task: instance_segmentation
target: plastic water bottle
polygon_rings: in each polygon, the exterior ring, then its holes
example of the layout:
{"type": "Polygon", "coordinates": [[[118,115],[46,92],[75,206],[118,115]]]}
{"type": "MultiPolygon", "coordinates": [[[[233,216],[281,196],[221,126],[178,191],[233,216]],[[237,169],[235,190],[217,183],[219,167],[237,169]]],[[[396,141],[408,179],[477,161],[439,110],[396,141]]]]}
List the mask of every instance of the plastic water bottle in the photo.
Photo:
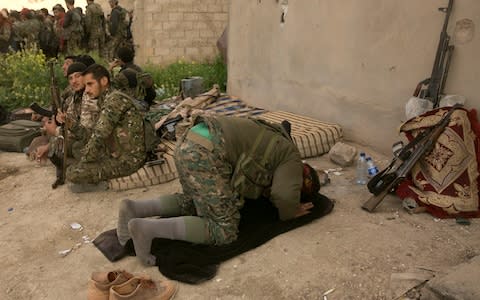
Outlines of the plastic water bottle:
{"type": "Polygon", "coordinates": [[[377,167],[375,165],[371,157],[367,157],[366,159],[368,174],[369,177],[372,177],[376,175],[379,171],[377,167]]]}
{"type": "Polygon", "coordinates": [[[357,161],[356,172],[356,183],[360,185],[365,185],[367,182],[367,167],[366,156],[364,152],[361,152],[357,161]]]}

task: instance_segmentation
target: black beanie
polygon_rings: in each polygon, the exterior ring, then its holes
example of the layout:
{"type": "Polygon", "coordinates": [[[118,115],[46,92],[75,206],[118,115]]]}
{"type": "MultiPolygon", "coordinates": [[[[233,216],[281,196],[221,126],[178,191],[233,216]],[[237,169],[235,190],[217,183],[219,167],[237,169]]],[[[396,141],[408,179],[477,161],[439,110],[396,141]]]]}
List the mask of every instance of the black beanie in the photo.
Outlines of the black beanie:
{"type": "Polygon", "coordinates": [[[80,55],[73,59],[77,62],[83,63],[86,67],[88,67],[96,63],[94,59],[89,55],[80,55]]]}
{"type": "Polygon", "coordinates": [[[129,48],[125,47],[120,47],[117,51],[117,57],[125,63],[128,63],[133,61],[134,57],[134,51],[129,48]]]}
{"type": "Polygon", "coordinates": [[[86,70],[86,65],[80,62],[74,62],[68,67],[67,72],[67,77],[72,74],[78,72],[82,72],[86,70]]]}

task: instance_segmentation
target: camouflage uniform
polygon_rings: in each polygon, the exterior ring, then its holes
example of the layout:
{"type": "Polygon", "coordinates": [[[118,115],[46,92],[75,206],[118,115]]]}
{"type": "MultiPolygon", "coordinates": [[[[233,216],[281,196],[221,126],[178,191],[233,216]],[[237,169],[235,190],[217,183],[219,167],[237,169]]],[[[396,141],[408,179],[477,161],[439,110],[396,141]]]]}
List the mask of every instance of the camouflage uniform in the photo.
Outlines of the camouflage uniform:
{"type": "Polygon", "coordinates": [[[108,60],[112,60],[114,57],[117,49],[126,43],[127,32],[126,11],[125,9],[119,6],[115,6],[117,7],[113,8],[110,15],[109,26],[108,28],[110,36],[109,47],[109,55],[108,60]]]}
{"type": "Polygon", "coordinates": [[[87,5],[85,16],[85,24],[86,34],[88,38],[88,51],[96,51],[99,55],[104,56],[105,46],[105,19],[103,10],[99,4],[95,3],[92,3],[87,5]]]}
{"type": "Polygon", "coordinates": [[[83,28],[81,23],[82,21],[82,17],[76,9],[70,9],[65,15],[63,26],[63,37],[65,45],[65,53],[68,55],[72,55],[76,50],[80,49],[83,35],[83,28]]]}
{"type": "MultiPolygon", "coordinates": [[[[291,140],[273,127],[251,119],[226,117],[202,117],[195,122],[203,122],[208,126],[209,138],[203,136],[196,133],[191,129],[187,131],[179,141],[176,148],[175,161],[183,191],[178,201],[184,215],[197,215],[205,219],[207,224],[208,242],[219,245],[229,243],[236,240],[240,218],[239,210],[244,206],[244,195],[247,199],[246,191],[250,188],[249,183],[245,183],[241,189],[236,186],[234,180],[234,174],[243,171],[239,166],[239,162],[245,153],[249,153],[252,149],[256,148],[253,155],[255,163],[263,165],[271,179],[260,191],[269,198],[279,211],[279,215],[282,220],[293,218],[299,205],[302,182],[302,164],[298,150],[291,140]],[[257,138],[264,127],[262,138],[257,138]],[[264,158],[265,151],[270,152],[269,156],[264,158]],[[253,146],[258,139],[257,147],[253,146]]],[[[258,187],[255,183],[250,185],[258,187]]]]}
{"type": "Polygon", "coordinates": [[[15,22],[13,26],[16,34],[21,43],[23,48],[29,48],[34,46],[32,45],[38,45],[38,36],[40,32],[42,25],[41,21],[36,18],[27,19],[19,22],[15,22]]]}
{"type": "Polygon", "coordinates": [[[12,34],[12,32],[10,24],[5,21],[4,20],[4,24],[0,24],[0,53],[5,53],[7,52],[10,45],[12,34]]]}
{"type": "Polygon", "coordinates": [[[80,161],[70,166],[67,171],[67,179],[74,183],[98,183],[105,180],[130,175],[140,168],[145,163],[145,147],[143,117],[133,103],[130,97],[118,91],[107,91],[98,98],[98,105],[100,114],[94,128],[86,145],[82,151],[82,157],[80,161]]]}

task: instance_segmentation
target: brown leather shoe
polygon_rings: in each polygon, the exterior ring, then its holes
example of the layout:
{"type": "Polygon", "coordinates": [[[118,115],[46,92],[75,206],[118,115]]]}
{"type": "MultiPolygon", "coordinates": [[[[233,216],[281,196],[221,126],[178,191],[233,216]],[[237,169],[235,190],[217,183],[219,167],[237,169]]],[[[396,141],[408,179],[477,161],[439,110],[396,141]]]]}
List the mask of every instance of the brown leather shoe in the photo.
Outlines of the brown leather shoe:
{"type": "Polygon", "coordinates": [[[139,277],[135,277],[122,284],[118,285],[112,286],[110,290],[110,300],[124,300],[128,299],[133,300],[165,300],[172,299],[176,292],[177,286],[175,282],[166,280],[156,283],[149,279],[139,277]]]}
{"type": "Polygon", "coordinates": [[[87,300],[109,300],[110,288],[115,285],[123,284],[133,277],[133,275],[125,271],[121,270],[116,270],[109,272],[96,272],[92,273],[91,278],[88,285],[87,296],[87,300]]]}

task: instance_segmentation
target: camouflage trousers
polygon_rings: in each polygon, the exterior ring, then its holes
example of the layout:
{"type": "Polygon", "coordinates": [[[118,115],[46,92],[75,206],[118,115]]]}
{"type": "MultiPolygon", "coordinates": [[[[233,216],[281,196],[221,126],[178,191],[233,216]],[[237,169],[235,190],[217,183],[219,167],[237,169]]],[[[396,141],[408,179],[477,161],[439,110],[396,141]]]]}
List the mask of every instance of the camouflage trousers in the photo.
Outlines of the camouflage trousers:
{"type": "Polygon", "coordinates": [[[121,47],[125,45],[126,40],[124,37],[118,36],[112,36],[108,43],[108,55],[107,60],[110,61],[114,59],[116,55],[116,51],[121,47]]]}
{"type": "Polygon", "coordinates": [[[65,48],[64,52],[68,55],[72,55],[74,54],[81,48],[82,44],[82,35],[79,33],[72,33],[68,39],[65,39],[65,48]]]}
{"type": "Polygon", "coordinates": [[[122,159],[110,157],[106,157],[94,162],[87,162],[79,161],[69,166],[66,173],[67,180],[73,183],[83,184],[87,183],[94,184],[111,179],[130,175],[138,170],[142,166],[144,162],[136,163],[122,159]]]}
{"type": "Polygon", "coordinates": [[[240,210],[244,203],[232,188],[230,183],[233,167],[225,160],[226,156],[223,139],[219,131],[214,130],[210,127],[209,129],[213,136],[211,141],[198,135],[192,140],[193,132],[187,131],[177,145],[175,155],[175,161],[183,191],[178,201],[183,213],[189,215],[196,215],[203,218],[207,223],[208,243],[219,245],[231,243],[237,239],[238,227],[240,220],[240,210]]]}
{"type": "Polygon", "coordinates": [[[101,33],[95,34],[91,33],[88,39],[88,51],[93,51],[98,53],[101,57],[105,57],[106,53],[105,44],[105,35],[101,33]]]}

